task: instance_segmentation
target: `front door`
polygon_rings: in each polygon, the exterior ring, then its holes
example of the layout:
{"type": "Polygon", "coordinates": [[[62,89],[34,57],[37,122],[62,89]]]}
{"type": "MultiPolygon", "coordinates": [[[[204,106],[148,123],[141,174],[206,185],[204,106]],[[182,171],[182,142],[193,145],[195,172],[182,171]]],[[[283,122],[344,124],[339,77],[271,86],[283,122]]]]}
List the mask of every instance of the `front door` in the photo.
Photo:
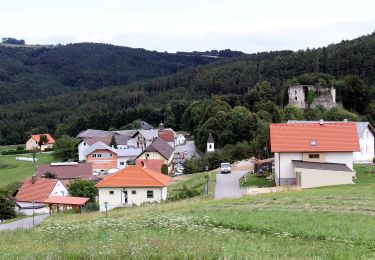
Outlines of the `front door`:
{"type": "Polygon", "coordinates": [[[127,204],[128,202],[128,195],[126,190],[123,190],[122,193],[122,202],[123,204],[127,204]]]}

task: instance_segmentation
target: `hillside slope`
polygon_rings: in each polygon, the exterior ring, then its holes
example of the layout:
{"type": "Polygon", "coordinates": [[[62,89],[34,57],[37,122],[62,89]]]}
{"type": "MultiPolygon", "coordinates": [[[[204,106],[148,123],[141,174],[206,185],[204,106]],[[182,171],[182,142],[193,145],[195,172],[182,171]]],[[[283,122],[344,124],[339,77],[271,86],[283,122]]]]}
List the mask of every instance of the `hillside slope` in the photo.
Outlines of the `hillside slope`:
{"type": "Polygon", "coordinates": [[[106,219],[104,213],[95,213],[76,215],[59,214],[52,217],[40,226],[28,231],[0,232],[0,256],[7,259],[24,258],[100,259],[104,258],[167,259],[363,259],[371,259],[375,257],[375,217],[375,176],[366,173],[365,169],[361,166],[356,185],[348,185],[291,192],[277,193],[243,197],[238,199],[212,200],[203,198],[155,205],[148,205],[135,208],[127,208],[110,211],[106,219]]]}
{"type": "Polygon", "coordinates": [[[68,91],[88,89],[95,89],[111,85],[124,85],[139,80],[162,76],[172,73],[191,66],[206,64],[218,60],[213,58],[198,56],[179,55],[111,45],[90,43],[79,43],[51,47],[25,48],[13,48],[0,45],[0,90],[2,94],[0,98],[0,105],[20,100],[28,100],[66,93],[68,91]]]}

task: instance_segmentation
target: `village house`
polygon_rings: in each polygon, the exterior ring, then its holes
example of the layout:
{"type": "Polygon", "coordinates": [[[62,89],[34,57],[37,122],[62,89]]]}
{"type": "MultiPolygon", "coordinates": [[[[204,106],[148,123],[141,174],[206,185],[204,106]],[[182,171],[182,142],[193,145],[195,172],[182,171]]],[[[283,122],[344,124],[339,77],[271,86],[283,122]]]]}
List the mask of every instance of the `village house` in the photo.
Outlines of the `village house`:
{"type": "Polygon", "coordinates": [[[160,122],[158,129],[152,129],[146,130],[140,129],[131,137],[136,141],[137,147],[144,149],[150,145],[155,139],[159,137],[164,140],[173,148],[175,147],[176,143],[177,135],[172,128],[165,128],[164,124],[160,122]]]}
{"type": "Polygon", "coordinates": [[[180,133],[176,135],[178,136],[177,137],[176,140],[175,145],[178,146],[186,144],[186,139],[184,135],[180,133]]]}
{"type": "MultiPolygon", "coordinates": [[[[375,147],[375,130],[373,126],[368,122],[350,122],[356,124],[360,148],[360,152],[354,152],[354,163],[372,163],[375,156],[374,145],[375,147]]],[[[317,123],[320,121],[307,121],[293,120],[289,120],[287,124],[296,123],[317,123]]],[[[326,123],[338,123],[349,122],[346,120],[344,121],[326,121],[326,123]]]]}
{"type": "Polygon", "coordinates": [[[162,139],[167,142],[170,146],[174,148],[176,145],[176,139],[177,137],[175,132],[171,129],[165,129],[164,124],[162,123],[160,123],[158,129],[158,137],[162,139]]]}
{"type": "Polygon", "coordinates": [[[156,138],[136,159],[136,164],[140,166],[145,168],[150,169],[156,172],[161,172],[161,168],[163,164],[167,164],[169,171],[172,169],[172,165],[174,149],[167,142],[160,138],[156,138]]]}
{"type": "Polygon", "coordinates": [[[136,205],[140,205],[145,203],[160,202],[167,199],[167,185],[170,180],[169,176],[138,166],[128,166],[128,167],[117,172],[112,175],[106,177],[96,185],[99,191],[99,199],[100,211],[109,210],[118,207],[122,207],[136,205]]]}
{"type": "Polygon", "coordinates": [[[126,162],[130,159],[134,159],[143,151],[139,148],[116,149],[107,145],[101,141],[95,143],[85,150],[83,151],[83,155],[85,159],[86,163],[90,163],[93,165],[93,169],[94,175],[98,175],[100,172],[115,171],[119,169],[125,168],[128,164],[126,162]]]}
{"type": "Polygon", "coordinates": [[[52,149],[55,142],[54,138],[49,134],[39,134],[37,135],[32,135],[28,140],[26,143],[26,150],[40,149],[41,151],[45,151],[45,149],[52,149]],[[46,136],[47,140],[48,141],[40,146],[39,145],[40,137],[41,135],[46,136]]]}
{"type": "Polygon", "coordinates": [[[353,123],[327,123],[322,120],[318,123],[294,124],[270,124],[270,138],[271,150],[275,155],[275,179],[276,185],[296,185],[305,188],[353,183],[352,178],[356,177],[353,168],[353,153],[360,150],[359,145],[356,125],[353,123]]]}
{"type": "Polygon", "coordinates": [[[62,163],[57,163],[41,164],[37,165],[36,176],[39,178],[43,178],[47,172],[55,175],[56,179],[63,180],[85,179],[90,180],[94,179],[93,172],[93,165],[89,163],[66,162],[62,163]]]}
{"type": "Polygon", "coordinates": [[[19,212],[29,215],[31,215],[33,211],[33,207],[35,213],[47,213],[48,210],[43,202],[48,198],[52,196],[68,196],[68,191],[63,182],[57,179],[53,179],[39,178],[35,175],[34,176],[26,178],[26,179],[18,190],[15,197],[16,202],[19,212]]]}

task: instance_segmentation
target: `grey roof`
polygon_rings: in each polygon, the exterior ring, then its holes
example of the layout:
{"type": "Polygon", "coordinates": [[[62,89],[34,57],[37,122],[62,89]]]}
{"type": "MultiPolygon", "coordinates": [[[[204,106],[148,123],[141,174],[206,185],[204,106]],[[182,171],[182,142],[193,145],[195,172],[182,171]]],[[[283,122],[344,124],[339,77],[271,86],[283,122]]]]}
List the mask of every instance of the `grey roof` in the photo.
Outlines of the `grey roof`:
{"type": "Polygon", "coordinates": [[[312,169],[321,170],[338,171],[353,172],[346,164],[332,163],[311,162],[297,160],[292,160],[293,167],[296,168],[312,169]]]}
{"type": "Polygon", "coordinates": [[[128,136],[130,137],[134,135],[137,131],[138,130],[133,129],[129,130],[118,130],[113,132],[119,135],[128,136]]]}
{"type": "MultiPolygon", "coordinates": [[[[374,133],[375,135],[375,131],[371,124],[368,122],[364,122],[346,121],[323,121],[326,123],[339,123],[348,122],[355,123],[357,127],[358,138],[360,138],[367,127],[371,130],[370,131],[374,133]]],[[[321,121],[314,121],[296,120],[288,120],[287,124],[304,123],[318,123],[321,121]]]]}
{"type": "Polygon", "coordinates": [[[89,145],[93,145],[95,143],[100,141],[101,142],[105,144],[109,145],[111,141],[111,137],[109,136],[107,137],[98,137],[88,138],[84,138],[82,142],[84,142],[89,145]]]}
{"type": "Polygon", "coordinates": [[[93,129],[88,129],[80,132],[76,137],[77,138],[88,138],[103,137],[107,137],[112,135],[112,132],[110,131],[99,130],[93,129]]]}
{"type": "Polygon", "coordinates": [[[144,151],[147,152],[157,152],[161,154],[165,159],[169,160],[169,158],[173,155],[174,149],[174,148],[170,146],[167,142],[160,138],[156,138],[144,151]]]}
{"type": "Polygon", "coordinates": [[[95,143],[85,150],[83,151],[83,155],[86,156],[95,151],[95,150],[106,149],[104,150],[109,150],[114,153],[117,154],[117,150],[99,141],[95,143]]]}
{"type": "Polygon", "coordinates": [[[149,130],[155,128],[153,126],[148,123],[144,121],[141,121],[141,129],[145,130],[149,130]]]}
{"type": "Polygon", "coordinates": [[[116,150],[118,157],[133,157],[135,158],[142,153],[142,148],[129,148],[125,149],[116,149],[116,150]]]}
{"type": "Polygon", "coordinates": [[[214,143],[214,140],[211,133],[210,132],[207,140],[207,143],[214,143]]]}
{"type": "Polygon", "coordinates": [[[128,140],[132,137],[129,136],[116,134],[115,135],[114,134],[117,145],[126,145],[128,144],[128,140]]]}

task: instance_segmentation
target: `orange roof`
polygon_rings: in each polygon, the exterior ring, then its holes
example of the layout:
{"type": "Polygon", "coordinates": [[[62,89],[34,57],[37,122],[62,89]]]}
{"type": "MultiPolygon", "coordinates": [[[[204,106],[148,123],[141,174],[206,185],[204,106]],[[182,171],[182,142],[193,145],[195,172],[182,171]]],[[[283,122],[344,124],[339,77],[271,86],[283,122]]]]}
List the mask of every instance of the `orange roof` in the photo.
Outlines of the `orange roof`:
{"type": "Polygon", "coordinates": [[[52,196],[43,201],[45,202],[43,203],[50,204],[56,204],[73,205],[84,205],[89,199],[90,198],[82,197],[74,197],[56,196],[52,196]]]}
{"type": "Polygon", "coordinates": [[[270,135],[271,151],[274,152],[329,152],[351,152],[360,150],[357,132],[357,126],[353,123],[323,123],[322,125],[319,123],[309,123],[305,124],[270,124],[270,135]]]}
{"type": "Polygon", "coordinates": [[[106,177],[95,186],[99,188],[102,187],[163,187],[167,185],[170,180],[169,176],[144,168],[137,166],[129,166],[111,175],[106,177]]]}
{"type": "Polygon", "coordinates": [[[54,138],[49,134],[39,134],[37,135],[32,135],[31,137],[37,142],[39,142],[40,138],[40,135],[45,135],[47,137],[48,141],[46,144],[54,144],[55,142],[54,138]]]}
{"type": "Polygon", "coordinates": [[[174,142],[174,133],[170,130],[163,130],[158,132],[158,136],[162,139],[167,142],[174,142]]]}
{"type": "Polygon", "coordinates": [[[50,196],[55,186],[58,181],[57,179],[53,179],[37,178],[35,183],[33,184],[31,180],[31,177],[28,177],[23,183],[15,197],[17,201],[30,202],[34,201],[35,202],[39,202],[41,203],[50,196]]]}

